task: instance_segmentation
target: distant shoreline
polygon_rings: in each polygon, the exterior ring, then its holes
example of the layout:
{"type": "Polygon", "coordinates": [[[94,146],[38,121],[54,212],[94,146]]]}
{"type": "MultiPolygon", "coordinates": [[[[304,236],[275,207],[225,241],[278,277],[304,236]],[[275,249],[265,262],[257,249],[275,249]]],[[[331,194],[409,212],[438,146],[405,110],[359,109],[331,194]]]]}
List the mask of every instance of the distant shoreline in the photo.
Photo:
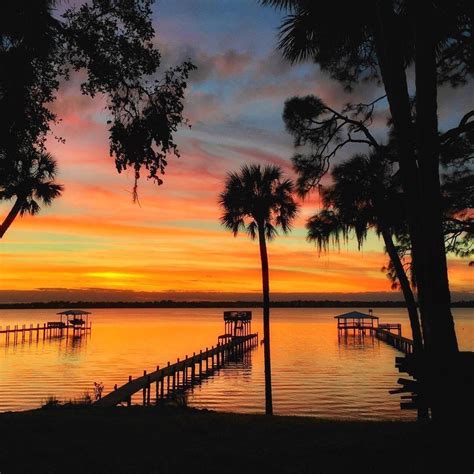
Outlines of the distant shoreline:
{"type": "MultiPolygon", "coordinates": [[[[161,300],[159,301],[137,302],[118,302],[66,301],[37,302],[27,303],[0,303],[0,309],[63,309],[77,307],[95,309],[106,308],[110,309],[119,308],[258,308],[262,306],[261,301],[183,301],[161,300]]],[[[349,301],[327,300],[296,300],[292,301],[275,301],[270,304],[275,308],[349,308],[353,307],[362,308],[402,308],[407,307],[403,301],[349,301]]],[[[453,308],[474,308],[474,300],[467,301],[459,301],[451,303],[453,308]]]]}

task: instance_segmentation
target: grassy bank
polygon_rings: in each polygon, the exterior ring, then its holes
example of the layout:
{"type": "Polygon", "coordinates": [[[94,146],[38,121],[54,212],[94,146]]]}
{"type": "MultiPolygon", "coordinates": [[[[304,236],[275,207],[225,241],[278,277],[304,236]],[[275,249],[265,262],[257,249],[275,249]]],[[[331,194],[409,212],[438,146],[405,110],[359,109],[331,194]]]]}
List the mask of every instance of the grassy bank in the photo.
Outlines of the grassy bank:
{"type": "Polygon", "coordinates": [[[66,408],[0,414],[0,473],[7,474],[16,472],[33,473],[223,473],[284,473],[447,472],[472,472],[466,445],[458,440],[456,431],[427,424],[396,422],[354,422],[320,421],[308,418],[226,414],[188,409],[131,407],[102,410],[96,409],[66,408]]]}

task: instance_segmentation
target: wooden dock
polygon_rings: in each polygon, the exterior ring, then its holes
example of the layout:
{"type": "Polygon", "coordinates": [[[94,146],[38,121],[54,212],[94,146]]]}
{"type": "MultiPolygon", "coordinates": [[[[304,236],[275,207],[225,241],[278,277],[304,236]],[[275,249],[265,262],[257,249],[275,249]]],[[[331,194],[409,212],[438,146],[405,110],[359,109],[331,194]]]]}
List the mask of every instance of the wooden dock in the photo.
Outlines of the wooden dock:
{"type": "Polygon", "coordinates": [[[407,354],[403,357],[396,357],[396,366],[400,372],[407,373],[413,379],[399,378],[397,382],[401,387],[390,391],[391,394],[401,394],[400,409],[417,409],[419,419],[428,418],[433,415],[433,410],[438,414],[436,416],[449,420],[468,416],[466,410],[471,408],[474,395],[474,352],[462,351],[457,353],[447,354],[441,358],[433,359],[425,354],[407,354]]]}
{"type": "Polygon", "coordinates": [[[133,379],[129,375],[129,381],[120,387],[116,387],[113,391],[96,401],[93,406],[104,407],[112,407],[124,402],[130,407],[133,395],[142,391],[143,405],[151,405],[151,386],[155,383],[155,398],[156,402],[172,398],[178,393],[183,393],[188,389],[223,366],[229,361],[258,345],[258,334],[249,334],[241,336],[234,336],[227,342],[218,344],[198,353],[193,353],[191,357],[186,356],[183,360],[178,359],[174,364],[167,363],[163,368],[157,367],[156,371],[148,373],[144,371],[143,376],[133,379]]]}
{"type": "Polygon", "coordinates": [[[0,335],[5,335],[5,343],[8,344],[12,343],[15,344],[36,340],[36,341],[57,338],[70,335],[77,336],[90,332],[92,328],[92,323],[90,323],[86,326],[76,327],[63,323],[55,321],[36,325],[32,324],[28,326],[26,324],[13,326],[8,325],[4,328],[0,325],[0,335]]]}
{"type": "Polygon", "coordinates": [[[38,342],[41,334],[41,340],[49,339],[72,335],[72,337],[78,337],[91,332],[92,325],[89,321],[90,312],[77,309],[73,309],[56,313],[60,316],[59,320],[46,322],[42,325],[38,323],[35,327],[34,323],[27,326],[26,324],[13,326],[8,325],[4,328],[0,327],[0,334],[5,334],[5,344],[11,343],[15,344],[28,341],[32,342],[35,338],[38,342]]]}
{"type": "Polygon", "coordinates": [[[357,311],[353,311],[336,316],[337,321],[338,337],[346,338],[351,335],[363,338],[367,335],[374,336],[378,339],[383,341],[402,352],[406,354],[413,354],[413,341],[402,336],[402,329],[400,323],[379,323],[379,318],[373,314],[371,309],[368,314],[357,311]]]}
{"type": "Polygon", "coordinates": [[[376,338],[383,341],[402,352],[405,354],[412,354],[414,345],[412,340],[404,337],[401,334],[401,324],[391,324],[389,325],[381,325],[373,330],[374,334],[376,338]],[[397,333],[392,332],[391,329],[397,329],[397,333]],[[389,326],[389,328],[385,328],[384,326],[389,326]]]}
{"type": "MultiPolygon", "coordinates": [[[[412,340],[402,336],[402,328],[400,323],[379,323],[379,318],[373,314],[371,309],[368,314],[355,311],[353,311],[336,316],[338,333],[339,340],[347,341],[351,338],[357,337],[357,341],[364,341],[367,336],[373,341],[374,337],[388,344],[403,353],[405,357],[396,357],[396,366],[400,372],[404,371],[403,366],[406,360],[412,360],[414,356],[414,345],[412,340]]],[[[401,401],[400,405],[401,409],[418,409],[418,418],[425,418],[427,411],[426,406],[423,401],[424,397],[420,393],[420,386],[416,380],[399,378],[397,382],[401,387],[388,392],[392,394],[401,394],[401,401]]]]}

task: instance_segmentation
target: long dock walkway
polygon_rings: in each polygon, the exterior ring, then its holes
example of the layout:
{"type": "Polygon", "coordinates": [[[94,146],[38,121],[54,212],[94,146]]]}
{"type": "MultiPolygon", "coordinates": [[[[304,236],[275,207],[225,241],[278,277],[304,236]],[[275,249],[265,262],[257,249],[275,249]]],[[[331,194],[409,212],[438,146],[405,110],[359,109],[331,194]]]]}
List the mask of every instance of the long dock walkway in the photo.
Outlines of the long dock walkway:
{"type": "Polygon", "coordinates": [[[64,323],[56,322],[49,322],[42,325],[38,323],[37,325],[31,324],[28,327],[26,324],[13,326],[8,325],[4,328],[0,325],[0,334],[5,335],[5,343],[7,344],[11,343],[16,344],[22,342],[31,341],[35,340],[39,341],[40,338],[44,340],[71,334],[74,336],[80,335],[91,332],[92,326],[91,322],[87,326],[75,327],[64,323]]]}
{"type": "Polygon", "coordinates": [[[155,383],[156,393],[156,401],[167,399],[179,392],[183,392],[194,385],[233,358],[244,353],[258,344],[258,333],[232,337],[228,342],[218,344],[198,353],[194,353],[191,357],[186,356],[183,360],[177,359],[176,363],[172,364],[168,363],[164,368],[157,367],[156,371],[149,373],[144,371],[143,376],[134,379],[130,376],[128,382],[96,401],[93,406],[104,407],[109,407],[124,403],[131,405],[132,396],[141,391],[143,395],[143,405],[151,405],[151,385],[155,383]]]}
{"type": "MultiPolygon", "coordinates": [[[[401,335],[401,329],[398,334],[394,333],[389,329],[386,329],[382,327],[378,327],[373,330],[374,334],[376,338],[383,341],[402,352],[405,354],[413,354],[413,341],[401,335]]],[[[401,326],[400,324],[395,326],[401,326]]]]}

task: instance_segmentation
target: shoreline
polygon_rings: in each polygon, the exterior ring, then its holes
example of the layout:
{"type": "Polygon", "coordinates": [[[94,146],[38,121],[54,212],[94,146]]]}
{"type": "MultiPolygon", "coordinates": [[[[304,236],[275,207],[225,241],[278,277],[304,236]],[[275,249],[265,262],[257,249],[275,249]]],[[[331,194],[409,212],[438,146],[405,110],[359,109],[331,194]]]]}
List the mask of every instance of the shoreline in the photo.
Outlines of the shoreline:
{"type": "MultiPolygon", "coordinates": [[[[137,302],[127,302],[121,301],[115,302],[105,301],[101,302],[87,301],[61,301],[22,303],[0,303],[0,310],[19,309],[65,309],[73,307],[78,307],[89,309],[146,308],[262,308],[262,301],[183,301],[161,300],[159,301],[137,302]]],[[[357,300],[353,301],[325,300],[294,300],[290,301],[275,301],[271,302],[270,307],[277,308],[406,308],[406,304],[402,301],[361,301],[357,300]]],[[[474,300],[452,302],[451,308],[474,308],[474,300]]]]}
{"type": "Polygon", "coordinates": [[[0,429],[5,439],[0,445],[0,472],[99,473],[211,473],[256,472],[270,473],[381,472],[434,472],[444,465],[449,466],[449,472],[472,472],[463,443],[451,430],[445,432],[431,422],[385,421],[341,421],[301,417],[246,415],[176,407],[146,407],[134,406],[127,408],[100,409],[92,407],[40,409],[22,412],[0,413],[0,429]]]}

